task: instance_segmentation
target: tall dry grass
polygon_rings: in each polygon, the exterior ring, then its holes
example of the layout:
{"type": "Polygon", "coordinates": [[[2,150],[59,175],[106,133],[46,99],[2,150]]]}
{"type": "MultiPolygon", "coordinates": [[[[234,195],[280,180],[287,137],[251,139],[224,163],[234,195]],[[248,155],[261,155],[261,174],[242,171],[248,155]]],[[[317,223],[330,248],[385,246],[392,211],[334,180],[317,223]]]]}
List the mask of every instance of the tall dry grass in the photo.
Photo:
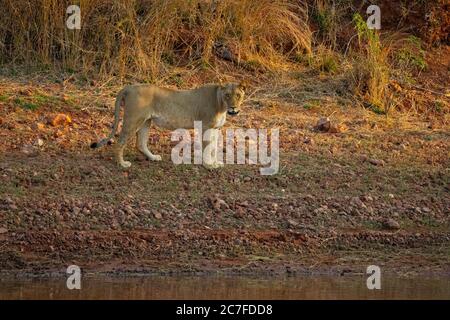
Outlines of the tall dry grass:
{"type": "Polygon", "coordinates": [[[277,0],[140,0],[81,0],[77,1],[59,0],[0,0],[0,61],[4,64],[41,64],[83,73],[88,77],[96,75],[125,77],[137,75],[151,79],[160,78],[170,67],[195,63],[212,63],[214,43],[220,42],[228,47],[237,58],[237,62],[244,61],[270,69],[280,68],[291,56],[311,51],[311,33],[308,26],[306,9],[299,1],[277,0]],[[82,22],[81,30],[70,30],[66,28],[66,9],[71,4],[78,4],[81,9],[82,22]]]}
{"type": "Polygon", "coordinates": [[[334,50],[338,49],[338,34],[348,27],[346,17],[348,13],[355,10],[352,5],[354,1],[350,0],[311,0],[312,3],[310,13],[312,19],[317,27],[317,35],[315,40],[321,42],[321,44],[327,45],[334,50]]]}

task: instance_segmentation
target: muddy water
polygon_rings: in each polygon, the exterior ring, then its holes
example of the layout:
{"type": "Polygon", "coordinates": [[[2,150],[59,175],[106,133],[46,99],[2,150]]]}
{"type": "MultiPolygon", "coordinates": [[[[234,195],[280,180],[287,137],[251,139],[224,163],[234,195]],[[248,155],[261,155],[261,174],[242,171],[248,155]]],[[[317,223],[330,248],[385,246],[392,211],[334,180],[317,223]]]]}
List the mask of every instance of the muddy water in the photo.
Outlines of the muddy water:
{"type": "Polygon", "coordinates": [[[382,278],[382,290],[368,290],[366,286],[366,280],[365,276],[343,277],[302,277],[268,278],[224,277],[170,277],[150,276],[146,277],[111,278],[107,277],[82,277],[82,290],[68,290],[64,278],[56,279],[0,279],[0,299],[232,299],[379,299],[450,299],[450,278],[382,278]]]}

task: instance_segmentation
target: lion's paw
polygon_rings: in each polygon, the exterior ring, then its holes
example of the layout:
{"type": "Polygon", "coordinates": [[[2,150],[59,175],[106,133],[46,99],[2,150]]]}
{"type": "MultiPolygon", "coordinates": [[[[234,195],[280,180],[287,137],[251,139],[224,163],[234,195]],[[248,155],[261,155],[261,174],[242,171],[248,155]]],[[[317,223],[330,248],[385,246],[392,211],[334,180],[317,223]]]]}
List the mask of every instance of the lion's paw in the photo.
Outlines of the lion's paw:
{"type": "Polygon", "coordinates": [[[124,162],[120,163],[121,167],[126,169],[131,167],[131,162],[127,161],[122,161],[124,162]]]}
{"type": "Polygon", "coordinates": [[[154,155],[150,158],[148,159],[151,161],[161,161],[162,159],[163,158],[159,155],[154,155]]]}
{"type": "Polygon", "coordinates": [[[215,163],[209,163],[211,164],[204,163],[203,166],[207,169],[211,170],[221,168],[219,167],[223,167],[223,164],[215,163]]]}

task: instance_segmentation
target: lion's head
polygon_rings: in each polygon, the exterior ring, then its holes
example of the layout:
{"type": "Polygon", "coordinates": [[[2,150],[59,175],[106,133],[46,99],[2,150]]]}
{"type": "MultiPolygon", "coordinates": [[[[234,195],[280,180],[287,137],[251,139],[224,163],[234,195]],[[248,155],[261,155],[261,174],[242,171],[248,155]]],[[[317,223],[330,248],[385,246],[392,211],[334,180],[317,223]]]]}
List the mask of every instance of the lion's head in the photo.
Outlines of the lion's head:
{"type": "Polygon", "coordinates": [[[243,104],[246,87],[246,83],[242,82],[238,84],[233,83],[227,84],[221,86],[221,93],[220,95],[221,101],[228,114],[232,116],[239,114],[241,105],[243,104]]]}

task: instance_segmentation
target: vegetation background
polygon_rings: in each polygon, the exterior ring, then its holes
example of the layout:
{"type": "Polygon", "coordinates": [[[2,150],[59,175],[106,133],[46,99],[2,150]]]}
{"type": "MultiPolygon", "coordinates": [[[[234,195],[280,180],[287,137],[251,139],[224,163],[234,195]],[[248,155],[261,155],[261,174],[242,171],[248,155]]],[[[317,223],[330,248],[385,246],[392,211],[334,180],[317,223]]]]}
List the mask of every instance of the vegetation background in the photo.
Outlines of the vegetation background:
{"type": "Polygon", "coordinates": [[[140,1],[104,0],[86,0],[74,1],[43,0],[23,1],[1,0],[0,60],[3,65],[33,67],[66,75],[76,75],[78,79],[91,80],[137,81],[152,83],[174,82],[179,85],[188,76],[205,74],[204,70],[213,70],[218,80],[233,72],[250,73],[249,77],[257,79],[260,73],[276,73],[303,66],[312,66],[321,72],[347,74],[349,91],[377,112],[383,113],[392,107],[402,107],[406,104],[395,100],[393,86],[399,89],[398,83],[410,84],[427,68],[425,49],[449,42],[449,17],[448,2],[443,0],[387,1],[315,0],[304,1],[292,0],[242,0],[212,1],[198,0],[144,0],[140,1]],[[371,4],[380,4],[383,24],[380,31],[369,30],[365,24],[367,7],[371,4]],[[82,26],[81,30],[68,30],[65,23],[68,17],[66,10],[73,2],[81,7],[82,26]]]}

